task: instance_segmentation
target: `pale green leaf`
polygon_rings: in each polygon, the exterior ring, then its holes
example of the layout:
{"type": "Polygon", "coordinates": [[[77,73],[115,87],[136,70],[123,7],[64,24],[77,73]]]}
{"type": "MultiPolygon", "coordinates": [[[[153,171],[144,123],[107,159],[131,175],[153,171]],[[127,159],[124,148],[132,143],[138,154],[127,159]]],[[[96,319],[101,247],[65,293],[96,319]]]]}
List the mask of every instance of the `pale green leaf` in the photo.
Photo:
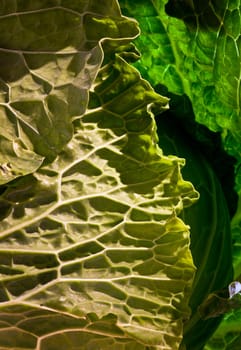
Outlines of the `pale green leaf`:
{"type": "Polygon", "coordinates": [[[1,152],[0,157],[0,184],[6,183],[22,175],[30,174],[38,169],[44,160],[51,161],[71,139],[73,134],[72,119],[84,113],[88,103],[88,94],[103,59],[103,52],[100,42],[106,38],[115,38],[120,46],[122,38],[137,36],[138,29],[133,21],[128,21],[122,16],[116,1],[109,1],[107,7],[103,1],[97,6],[91,1],[61,1],[57,0],[45,1],[30,1],[10,0],[6,2],[1,0],[0,5],[1,12],[0,25],[0,139],[1,152]]]}
{"type": "Polygon", "coordinates": [[[0,349],[8,350],[18,347],[44,350],[77,349],[166,350],[177,350],[182,339],[183,323],[190,315],[188,301],[195,269],[189,248],[189,228],[177,216],[185,206],[189,205],[197,199],[197,194],[191,184],[183,180],[180,171],[184,161],[176,157],[166,157],[158,147],[154,121],[151,108],[166,109],[167,100],[154,92],[148,83],[142,79],[137,71],[117,55],[114,60],[102,67],[95,82],[87,112],[74,122],[74,136],[51,164],[43,166],[28,179],[27,184],[18,180],[1,195],[1,205],[9,206],[0,225],[1,238],[0,243],[1,298],[0,315],[0,349]]]}

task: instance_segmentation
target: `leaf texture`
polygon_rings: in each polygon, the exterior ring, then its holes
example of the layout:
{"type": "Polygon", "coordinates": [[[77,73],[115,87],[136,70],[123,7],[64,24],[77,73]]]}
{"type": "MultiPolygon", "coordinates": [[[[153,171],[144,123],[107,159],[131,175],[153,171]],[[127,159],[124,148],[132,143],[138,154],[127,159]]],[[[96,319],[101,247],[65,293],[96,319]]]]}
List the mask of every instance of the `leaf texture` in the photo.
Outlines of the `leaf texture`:
{"type": "Polygon", "coordinates": [[[98,6],[92,1],[64,1],[59,0],[43,1],[28,1],[12,0],[6,1],[0,0],[0,114],[1,118],[0,133],[0,184],[6,183],[20,176],[33,173],[44,161],[50,162],[72,138],[73,132],[72,119],[84,113],[88,103],[88,94],[103,59],[103,51],[101,47],[101,41],[108,37],[120,40],[127,37],[135,37],[138,33],[138,29],[133,21],[127,21],[121,14],[116,1],[109,1],[107,7],[104,0],[98,6]]]}
{"type": "MultiPolygon", "coordinates": [[[[241,187],[240,164],[241,145],[240,138],[240,30],[240,20],[241,6],[240,1],[223,0],[219,1],[212,0],[208,1],[189,0],[168,0],[138,1],[134,4],[127,0],[120,0],[121,7],[124,13],[137,19],[140,25],[142,35],[135,42],[142,56],[140,61],[135,64],[144,77],[148,80],[158,89],[165,87],[172,93],[180,95],[186,94],[191,101],[196,121],[206,126],[211,130],[221,132],[224,147],[228,153],[236,157],[237,161],[236,174],[236,190],[239,195],[239,205],[235,216],[232,222],[232,234],[234,246],[233,252],[235,276],[239,278],[241,274],[240,253],[240,191],[241,187]]],[[[227,315],[206,349],[240,349],[240,314],[237,310],[227,315]]]]}
{"type": "Polygon", "coordinates": [[[214,131],[222,131],[225,148],[239,159],[240,155],[240,44],[240,2],[227,0],[215,1],[183,1],[173,0],[167,1],[161,0],[145,1],[139,0],[133,4],[127,0],[120,0],[121,7],[125,13],[137,19],[140,25],[142,35],[136,40],[136,44],[142,55],[141,59],[136,65],[143,75],[147,79],[155,86],[159,84],[166,86],[169,91],[176,94],[186,94],[191,100],[197,122],[201,123],[214,131]]]}
{"type": "Polygon", "coordinates": [[[91,89],[89,105],[85,113],[73,120],[73,136],[51,163],[44,164],[35,172],[12,182],[1,194],[2,220],[0,224],[0,267],[1,277],[0,300],[0,349],[7,350],[20,348],[41,350],[72,349],[160,350],[177,350],[182,339],[183,323],[190,315],[188,300],[195,270],[189,248],[189,229],[178,216],[184,207],[192,204],[199,196],[190,183],[183,180],[180,171],[184,161],[176,157],[166,157],[158,147],[152,110],[163,110],[167,108],[168,100],[155,93],[151,87],[123,57],[133,58],[135,54],[127,44],[128,39],[124,44],[123,56],[116,53],[122,49],[116,40],[104,42],[105,60],[91,89]]]}

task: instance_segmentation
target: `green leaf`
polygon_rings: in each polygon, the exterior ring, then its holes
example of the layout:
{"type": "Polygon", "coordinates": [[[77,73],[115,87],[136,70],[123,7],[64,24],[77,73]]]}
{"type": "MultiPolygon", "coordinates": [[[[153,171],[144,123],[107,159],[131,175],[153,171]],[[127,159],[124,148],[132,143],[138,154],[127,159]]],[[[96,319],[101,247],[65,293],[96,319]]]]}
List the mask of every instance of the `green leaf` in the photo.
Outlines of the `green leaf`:
{"type": "MultiPolygon", "coordinates": [[[[65,349],[136,350],[178,350],[183,334],[183,324],[190,314],[188,303],[195,269],[190,252],[189,228],[178,216],[184,208],[197,200],[198,195],[191,183],[183,180],[180,170],[185,162],[175,156],[165,157],[157,144],[156,127],[152,111],[166,109],[168,100],[154,92],[151,87],[125,59],[135,59],[136,53],[128,43],[137,33],[136,23],[120,16],[116,2],[100,2],[100,15],[93,14],[92,2],[72,2],[72,15],[82,6],[86,12],[81,18],[92,26],[86,26],[86,35],[91,45],[97,33],[108,35],[103,26],[109,27],[114,39],[103,40],[92,58],[99,62],[99,51],[105,53],[104,62],[93,84],[88,86],[90,97],[88,107],[76,116],[71,115],[73,135],[70,140],[59,149],[58,154],[31,174],[16,179],[1,189],[0,200],[1,214],[0,233],[0,349],[7,350],[16,348],[48,350],[65,349]],[[117,40],[120,32],[126,40],[117,40]]],[[[75,58],[79,67],[85,65],[85,59],[80,55],[75,58]]],[[[61,60],[59,63],[64,75],[68,73],[68,68],[61,60]]],[[[79,89],[86,88],[86,81],[79,79],[77,85],[79,89]]],[[[88,67],[96,72],[96,63],[92,66],[89,61],[88,67]]],[[[34,2],[40,11],[42,3],[34,2]]],[[[51,62],[55,65],[55,56],[51,56],[51,62]]]]}
{"type": "MultiPolygon", "coordinates": [[[[241,148],[240,129],[240,94],[239,90],[240,78],[240,20],[241,6],[239,1],[229,1],[225,0],[217,1],[160,0],[146,1],[139,0],[132,3],[127,0],[119,0],[124,13],[137,19],[140,25],[142,35],[135,42],[141,54],[141,60],[137,62],[136,66],[143,76],[150,81],[157,90],[161,90],[164,85],[169,92],[181,95],[186,94],[192,103],[196,121],[207,126],[210,130],[221,133],[224,147],[226,151],[237,158],[236,177],[236,190],[240,197],[241,190],[240,161],[241,148]]],[[[227,316],[214,337],[214,343],[219,344],[214,349],[240,349],[240,321],[239,312],[235,312],[227,316]],[[234,320],[238,320],[236,326],[231,321],[231,327],[229,332],[228,320],[234,320]],[[237,338],[237,342],[228,341],[232,339],[237,338]],[[217,337],[225,337],[225,341],[217,337]],[[227,327],[227,333],[223,330],[227,327]]],[[[240,255],[240,203],[232,223],[232,234],[234,247],[233,251],[235,276],[239,276],[241,272],[240,255]]]]}
{"type": "Polygon", "coordinates": [[[124,13],[137,19],[140,25],[142,35],[136,40],[136,44],[141,53],[141,59],[136,65],[144,77],[155,86],[159,84],[166,86],[169,91],[176,94],[186,94],[191,100],[197,122],[204,124],[212,131],[221,131],[223,135],[225,148],[239,159],[241,150],[240,133],[240,101],[239,88],[240,66],[239,58],[240,42],[240,5],[238,1],[229,1],[225,0],[217,1],[174,1],[158,0],[148,1],[138,0],[133,4],[127,0],[119,0],[124,13]]]}
{"type": "Polygon", "coordinates": [[[227,313],[224,318],[220,326],[217,330],[214,335],[205,347],[205,350],[220,349],[220,348],[229,350],[234,349],[238,349],[240,344],[240,317],[241,299],[240,290],[241,285],[239,281],[233,281],[229,286],[229,298],[226,291],[219,291],[209,296],[205,302],[201,305],[200,312],[205,311],[205,314],[208,314],[205,309],[209,310],[209,316],[214,318],[216,313],[227,313]]]}
{"type": "Polygon", "coordinates": [[[1,11],[0,30],[0,111],[1,115],[0,136],[1,153],[0,158],[0,184],[6,183],[22,175],[30,174],[39,168],[45,159],[49,162],[56,156],[71,139],[73,134],[72,120],[85,112],[88,102],[88,94],[103,59],[103,51],[101,47],[101,41],[105,38],[115,38],[134,37],[139,32],[133,21],[128,21],[121,15],[116,1],[110,1],[110,6],[94,6],[91,1],[79,1],[61,2],[57,0],[24,2],[11,0],[7,2],[0,0],[1,11]]]}
{"type": "MultiPolygon", "coordinates": [[[[159,144],[165,154],[174,154],[182,158],[186,159],[186,164],[182,171],[183,177],[191,181],[200,194],[199,201],[192,206],[184,209],[182,216],[183,221],[190,226],[191,242],[190,246],[194,262],[197,269],[193,283],[189,304],[192,310],[191,316],[184,326],[184,337],[183,342],[186,346],[186,349],[197,350],[202,349],[207,340],[214,332],[221,320],[218,316],[225,312],[216,307],[214,311],[210,306],[203,308],[202,314],[200,314],[200,307],[209,296],[210,294],[215,292],[219,289],[224,288],[233,280],[232,255],[232,242],[230,228],[230,217],[222,188],[211,165],[198,148],[198,144],[193,141],[190,136],[169,110],[163,114],[156,117],[159,144]],[[206,317],[214,312],[216,318],[206,317]]],[[[226,307],[226,311],[231,310],[226,307]]],[[[225,299],[224,306],[227,304],[225,299]]]]}
{"type": "MultiPolygon", "coordinates": [[[[30,314],[33,307],[38,309],[36,318],[47,308],[48,312],[44,319],[49,322],[49,312],[57,313],[57,317],[79,319],[80,324],[74,332],[79,340],[81,327],[83,333],[91,326],[90,342],[97,342],[99,331],[98,326],[106,323],[106,337],[116,344],[119,338],[126,342],[126,338],[134,339],[145,347],[177,349],[182,338],[182,322],[188,315],[187,299],[194,270],[189,249],[188,229],[176,215],[182,209],[183,203],[194,200],[196,196],[192,186],[183,181],[180,175],[180,161],[162,156],[155,143],[154,122],[142,101],[153,102],[165,107],[166,100],[154,93],[145,81],[141,80],[139,74],[118,56],[109,76],[110,66],[103,67],[97,79],[95,93],[100,101],[106,100],[102,107],[91,109],[80,119],[76,121],[74,137],[51,165],[44,166],[32,176],[36,186],[30,195],[28,188],[24,189],[23,203],[17,198],[19,186],[11,192],[12,207],[1,224],[1,277],[2,315],[12,315],[13,321],[17,316],[13,310],[25,306],[30,314]],[[110,87],[104,90],[101,81],[105,81],[111,79],[110,87]],[[136,148],[130,148],[133,136],[136,148]],[[138,130],[133,130],[133,121],[137,124],[138,130]],[[107,318],[116,325],[113,330],[107,318]],[[94,322],[86,320],[91,314],[94,322]],[[129,86],[132,79],[133,89],[129,86]],[[122,79],[124,86],[119,84],[122,79]]],[[[27,337],[22,332],[29,334],[30,348],[35,348],[38,336],[35,322],[28,322],[26,330],[16,324],[16,331],[27,343],[27,337]]],[[[39,340],[41,349],[51,349],[52,330],[47,329],[39,340]]],[[[3,328],[0,338],[1,349],[15,347],[16,336],[10,341],[3,328]]],[[[73,327],[71,322],[62,333],[71,338],[69,332],[73,327]]],[[[55,349],[63,337],[56,331],[55,349]]],[[[7,193],[2,195],[2,200],[10,200],[7,193]]],[[[99,347],[105,349],[105,340],[99,347]]],[[[128,349],[128,343],[122,349],[128,349]]]]}
{"type": "Polygon", "coordinates": [[[240,309],[238,310],[234,310],[233,312],[226,314],[223,321],[209,342],[205,347],[205,350],[217,350],[221,349],[230,350],[238,350],[240,346],[241,337],[240,333],[241,333],[240,327],[241,313],[240,309]]]}

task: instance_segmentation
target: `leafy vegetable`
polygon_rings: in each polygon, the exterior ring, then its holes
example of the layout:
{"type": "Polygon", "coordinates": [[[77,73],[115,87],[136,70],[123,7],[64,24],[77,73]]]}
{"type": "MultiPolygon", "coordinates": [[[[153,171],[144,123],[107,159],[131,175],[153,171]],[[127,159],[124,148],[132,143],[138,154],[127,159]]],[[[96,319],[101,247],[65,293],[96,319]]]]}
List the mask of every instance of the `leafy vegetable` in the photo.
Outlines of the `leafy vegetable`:
{"type": "Polygon", "coordinates": [[[240,8],[239,1],[206,1],[152,0],[138,0],[133,4],[127,0],[121,0],[120,3],[124,11],[137,19],[140,25],[142,34],[135,43],[143,56],[136,65],[143,75],[155,86],[159,84],[165,85],[172,93],[181,94],[185,93],[191,100],[197,122],[204,124],[213,131],[223,131],[225,147],[233,154],[239,157],[240,147],[239,90],[240,66],[239,62],[240,8]],[[172,17],[174,16],[181,17],[182,19],[172,17]]]}
{"type": "Polygon", "coordinates": [[[191,181],[200,194],[200,198],[198,202],[190,208],[186,208],[182,215],[183,221],[191,226],[191,249],[195,265],[197,270],[192,287],[192,292],[189,304],[192,309],[192,315],[185,325],[184,332],[184,342],[187,349],[202,349],[207,340],[217,327],[221,320],[220,317],[210,318],[207,309],[203,316],[200,312],[200,307],[208,296],[213,292],[227,286],[232,280],[233,276],[232,265],[230,223],[230,217],[222,189],[212,167],[198,148],[197,144],[193,142],[173,114],[168,112],[163,115],[156,118],[159,138],[159,143],[166,154],[175,154],[186,159],[186,165],[183,169],[183,176],[191,181]]]}
{"type": "Polygon", "coordinates": [[[0,235],[0,346],[1,350],[14,349],[106,349],[131,350],[178,349],[183,338],[183,325],[190,315],[188,304],[195,270],[190,250],[189,227],[178,217],[184,208],[197,200],[198,194],[191,183],[183,180],[180,170],[185,162],[174,156],[164,156],[157,144],[156,127],[152,111],[165,111],[168,100],[154,92],[152,88],[128,62],[136,59],[137,54],[130,42],[138,33],[137,23],[122,16],[116,1],[67,1],[61,0],[25,2],[18,0],[6,1],[0,0],[1,16],[0,22],[2,115],[1,134],[1,177],[0,206],[1,210],[0,235]]]}
{"type": "MultiPolygon", "coordinates": [[[[170,0],[136,1],[134,4],[127,0],[121,0],[120,3],[125,14],[136,18],[140,25],[142,35],[135,42],[142,55],[141,59],[135,65],[146,79],[150,81],[157,91],[163,91],[163,85],[168,90],[168,94],[172,93],[180,95],[187,94],[192,104],[196,122],[203,124],[213,131],[221,133],[222,140],[224,149],[230,154],[236,157],[237,162],[236,171],[236,190],[240,198],[241,189],[240,164],[240,96],[239,92],[240,76],[240,16],[241,10],[239,1],[202,1],[170,0]]],[[[240,349],[240,311],[235,311],[225,317],[224,321],[210,343],[206,349],[240,349]]],[[[240,199],[236,214],[232,220],[233,260],[236,280],[241,281],[240,246],[240,199]]],[[[181,112],[179,118],[185,123],[185,115],[181,112]]],[[[221,215],[217,218],[221,221],[221,215]]]]}

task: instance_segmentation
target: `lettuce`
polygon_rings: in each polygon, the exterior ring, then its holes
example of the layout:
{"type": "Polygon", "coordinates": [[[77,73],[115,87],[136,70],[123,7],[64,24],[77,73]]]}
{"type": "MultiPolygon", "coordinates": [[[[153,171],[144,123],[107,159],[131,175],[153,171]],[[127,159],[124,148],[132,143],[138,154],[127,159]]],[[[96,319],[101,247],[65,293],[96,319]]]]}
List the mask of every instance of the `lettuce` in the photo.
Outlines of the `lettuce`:
{"type": "Polygon", "coordinates": [[[131,42],[139,33],[137,22],[122,16],[117,1],[46,0],[42,1],[0,0],[1,83],[0,170],[0,346],[1,350],[20,349],[58,350],[63,349],[136,350],[179,349],[183,336],[183,328],[191,313],[189,305],[195,271],[190,246],[190,229],[181,217],[183,210],[198,200],[198,193],[190,182],[183,179],[181,172],[185,160],[173,155],[165,155],[159,146],[154,115],[168,109],[168,99],[156,93],[150,85],[130,63],[137,59],[138,53],[131,42]]]}

